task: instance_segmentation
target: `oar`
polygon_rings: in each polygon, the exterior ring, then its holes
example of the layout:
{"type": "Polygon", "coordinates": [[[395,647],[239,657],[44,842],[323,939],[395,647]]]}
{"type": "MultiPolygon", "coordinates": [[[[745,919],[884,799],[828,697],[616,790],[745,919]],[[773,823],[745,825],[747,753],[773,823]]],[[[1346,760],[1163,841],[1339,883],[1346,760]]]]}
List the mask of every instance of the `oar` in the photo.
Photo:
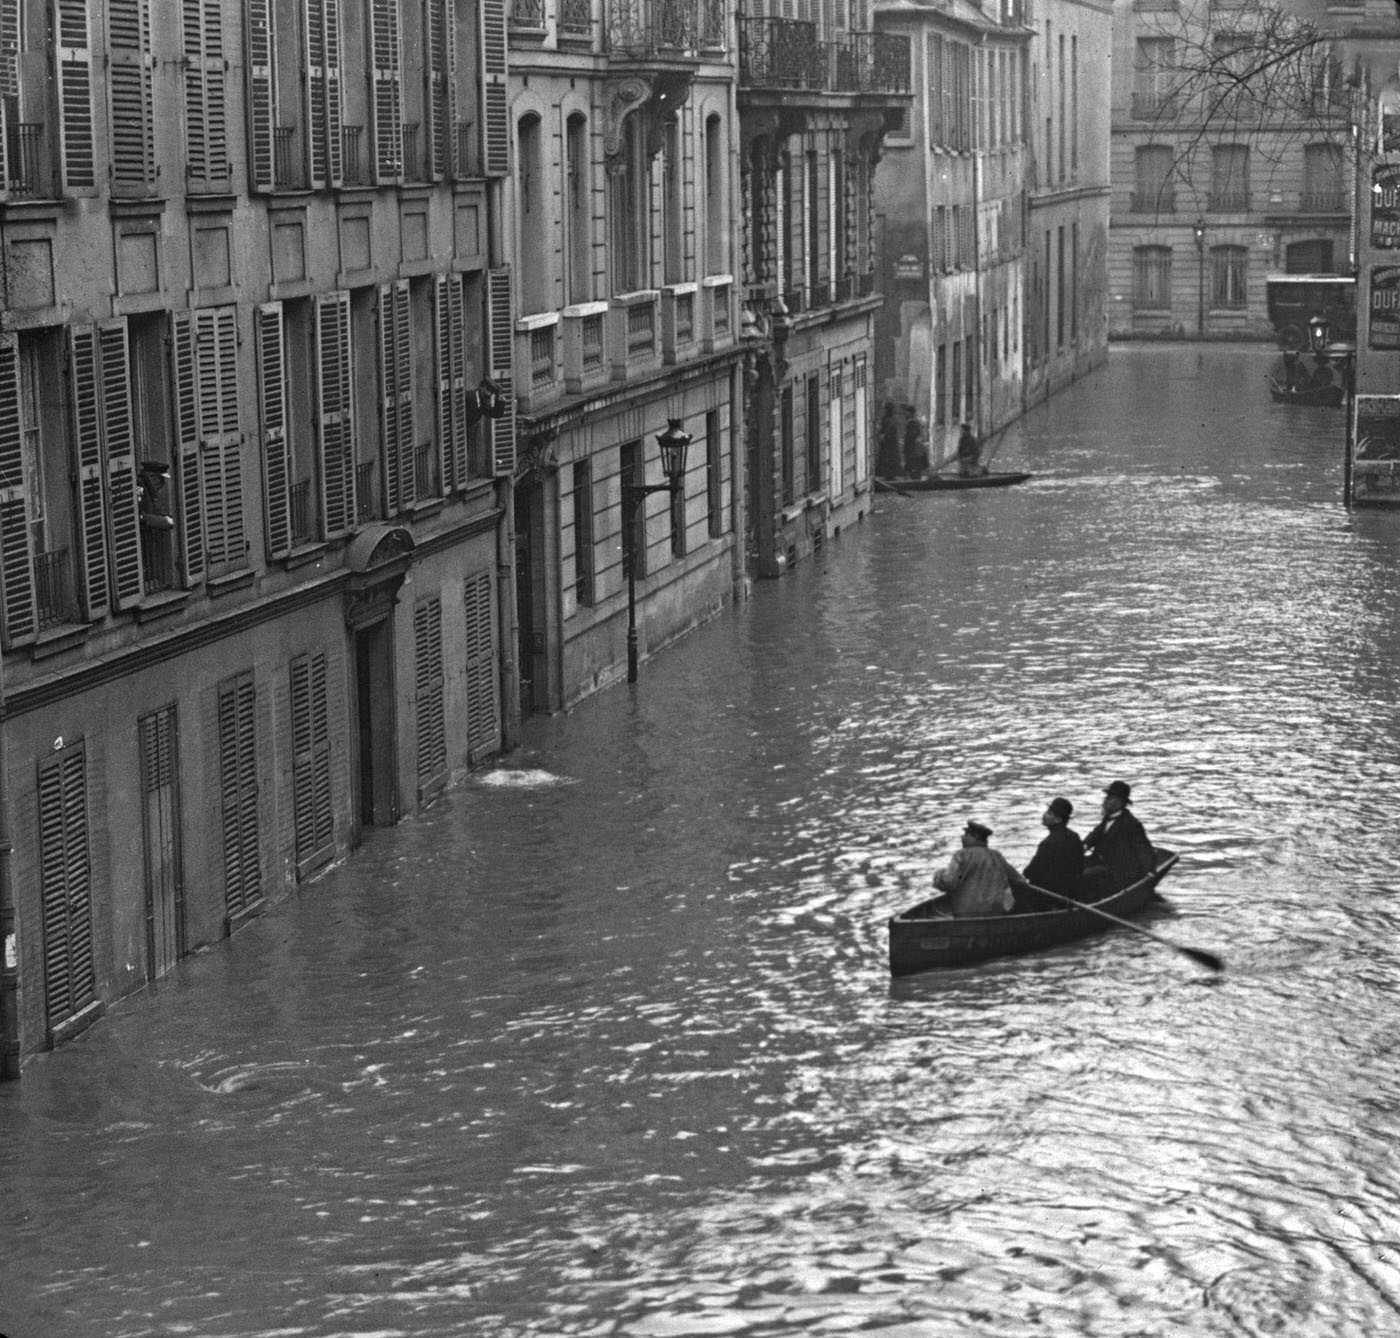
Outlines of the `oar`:
{"type": "Polygon", "coordinates": [[[1033,885],[1029,885],[1033,891],[1067,904],[1076,909],[1089,911],[1107,920],[1153,939],[1167,947],[1185,955],[1202,966],[1215,972],[1222,972],[1225,966],[1221,958],[1211,953],[1182,945],[1136,923],[1101,910],[1091,904],[1079,902],[1068,896],[1033,885]]]}
{"type": "Polygon", "coordinates": [[[910,498],[913,494],[892,481],[876,477],[875,482],[877,490],[891,491],[903,497],[910,498]]]}

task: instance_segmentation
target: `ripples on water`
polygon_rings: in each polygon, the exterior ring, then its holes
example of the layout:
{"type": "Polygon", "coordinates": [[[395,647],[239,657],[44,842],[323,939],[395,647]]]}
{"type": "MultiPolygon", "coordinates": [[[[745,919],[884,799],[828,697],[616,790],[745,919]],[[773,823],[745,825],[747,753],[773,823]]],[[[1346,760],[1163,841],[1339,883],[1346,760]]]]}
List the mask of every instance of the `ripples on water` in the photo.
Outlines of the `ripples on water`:
{"type": "Polygon", "coordinates": [[[11,1338],[276,1335],[884,1335],[1367,1335],[1400,1332],[1397,884],[1397,518],[1340,510],[1339,415],[1271,405],[1259,351],[1118,348],[1110,366],[1006,434],[996,460],[1034,470],[1032,483],[998,494],[883,499],[876,515],[789,578],[644,668],[642,682],[530,727],[524,749],[251,926],[0,1089],[0,1328],[11,1338]],[[1124,932],[1031,958],[889,982],[883,917],[919,896],[973,814],[1017,860],[1029,855],[1046,798],[1067,793],[1087,827],[1104,782],[1130,778],[1149,829],[1184,855],[1153,930],[1227,957],[1218,982],[1151,941],[1124,932]]]}

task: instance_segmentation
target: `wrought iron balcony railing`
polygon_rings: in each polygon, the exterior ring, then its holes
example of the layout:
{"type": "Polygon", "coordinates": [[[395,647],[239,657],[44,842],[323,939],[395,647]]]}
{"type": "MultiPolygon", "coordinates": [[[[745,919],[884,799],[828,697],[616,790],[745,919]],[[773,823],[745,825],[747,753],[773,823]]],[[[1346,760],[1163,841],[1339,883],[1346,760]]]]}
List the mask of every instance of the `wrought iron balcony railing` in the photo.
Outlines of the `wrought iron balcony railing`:
{"type": "Polygon", "coordinates": [[[1228,212],[1235,213],[1248,211],[1250,207],[1250,193],[1246,191],[1211,191],[1209,199],[1209,209],[1213,212],[1228,212]]]}
{"type": "Polygon", "coordinates": [[[1133,192],[1131,208],[1133,213],[1148,214],[1163,214],[1174,213],[1176,208],[1174,192],[1170,190],[1148,189],[1133,192]]]}
{"type": "Polygon", "coordinates": [[[839,41],[820,41],[816,22],[769,17],[739,19],[740,84],[750,88],[803,89],[836,92],[910,92],[910,39],[898,34],[851,32],[839,41]]]}
{"type": "Polygon", "coordinates": [[[616,55],[646,58],[658,55],[695,56],[699,43],[701,0],[607,0],[606,18],[608,51],[616,55]]]}
{"type": "Polygon", "coordinates": [[[1338,213],[1347,211],[1347,204],[1345,192],[1341,190],[1331,190],[1327,191],[1304,191],[1300,198],[1300,212],[1319,212],[1338,213]]]}
{"type": "Polygon", "coordinates": [[[577,38],[591,35],[593,22],[591,0],[560,0],[558,11],[558,28],[561,36],[577,38]]]}

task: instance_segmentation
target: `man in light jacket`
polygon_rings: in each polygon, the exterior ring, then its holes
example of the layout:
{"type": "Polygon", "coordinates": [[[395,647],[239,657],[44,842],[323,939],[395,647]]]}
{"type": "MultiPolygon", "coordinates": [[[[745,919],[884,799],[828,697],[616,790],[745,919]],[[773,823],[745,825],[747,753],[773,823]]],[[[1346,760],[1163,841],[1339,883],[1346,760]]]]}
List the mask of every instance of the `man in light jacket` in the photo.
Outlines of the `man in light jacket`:
{"type": "Polygon", "coordinates": [[[1008,912],[1014,903],[1013,888],[1028,888],[1029,884],[1006,860],[999,852],[990,848],[988,842],[993,833],[987,826],[969,820],[962,835],[962,848],[955,853],[947,866],[934,874],[933,887],[949,895],[942,899],[954,917],[995,916],[1008,912]]]}

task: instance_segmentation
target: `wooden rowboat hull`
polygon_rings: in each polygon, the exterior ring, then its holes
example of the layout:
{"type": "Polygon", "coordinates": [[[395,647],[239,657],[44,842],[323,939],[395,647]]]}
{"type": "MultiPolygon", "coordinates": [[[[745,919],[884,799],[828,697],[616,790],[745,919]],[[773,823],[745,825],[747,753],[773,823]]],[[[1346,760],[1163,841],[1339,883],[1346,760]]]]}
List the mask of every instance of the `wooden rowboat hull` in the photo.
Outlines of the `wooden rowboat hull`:
{"type": "Polygon", "coordinates": [[[1331,385],[1320,387],[1301,387],[1290,389],[1273,381],[1270,386],[1271,397],[1277,402],[1298,404],[1308,406],[1337,407],[1342,403],[1344,396],[1343,388],[1339,385],[1331,385]]]}
{"type": "Polygon", "coordinates": [[[1033,476],[1028,472],[1002,472],[968,477],[936,475],[915,479],[889,480],[891,484],[906,492],[925,491],[953,491],[970,489],[1004,487],[1024,482],[1033,476]]]}
{"type": "MultiPolygon", "coordinates": [[[[1114,927],[1111,922],[1087,909],[1069,909],[990,917],[936,918],[916,915],[922,904],[891,918],[888,923],[889,961],[892,976],[903,976],[931,969],[963,966],[996,958],[1040,950],[1094,935],[1114,927]]],[[[1138,912],[1153,899],[1156,887],[1178,860],[1177,854],[1157,847],[1155,872],[1091,905],[1121,919],[1138,912]]]]}

